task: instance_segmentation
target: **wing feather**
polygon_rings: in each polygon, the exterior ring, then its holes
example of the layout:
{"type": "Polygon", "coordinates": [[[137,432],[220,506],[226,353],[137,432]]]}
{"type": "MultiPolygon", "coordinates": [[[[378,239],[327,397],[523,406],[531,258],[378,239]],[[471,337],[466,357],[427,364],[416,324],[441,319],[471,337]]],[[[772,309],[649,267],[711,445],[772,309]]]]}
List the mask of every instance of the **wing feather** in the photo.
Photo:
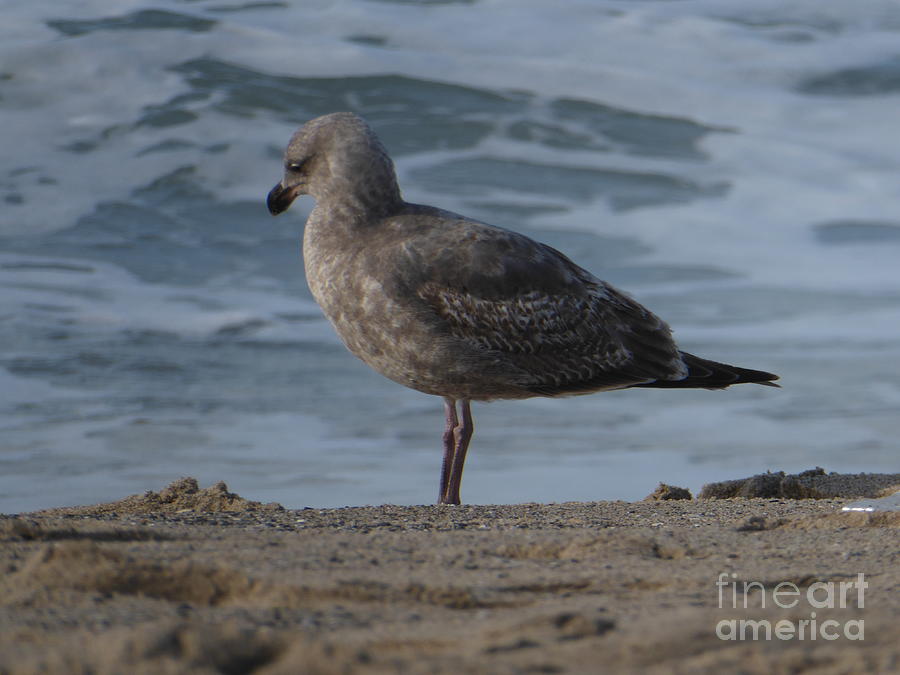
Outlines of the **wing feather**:
{"type": "Polygon", "coordinates": [[[519,377],[519,385],[533,394],[552,396],[626,387],[661,380],[678,380],[688,374],[667,324],[628,296],[590,274],[555,249],[501,229],[502,241],[498,243],[493,228],[465,241],[463,247],[454,249],[452,265],[441,266],[443,273],[433,273],[418,286],[418,294],[430,306],[450,335],[476,349],[501,357],[519,377]],[[476,274],[470,261],[489,258],[491,265],[478,265],[476,274]]]}

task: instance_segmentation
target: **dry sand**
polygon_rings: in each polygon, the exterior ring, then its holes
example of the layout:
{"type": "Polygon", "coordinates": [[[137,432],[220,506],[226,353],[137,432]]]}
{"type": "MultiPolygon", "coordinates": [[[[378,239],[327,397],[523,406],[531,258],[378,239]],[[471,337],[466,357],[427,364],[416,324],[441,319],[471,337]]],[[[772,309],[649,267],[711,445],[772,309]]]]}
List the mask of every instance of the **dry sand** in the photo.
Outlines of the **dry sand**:
{"type": "MultiPolygon", "coordinates": [[[[182,479],[164,490],[104,505],[0,517],[0,673],[230,673],[801,673],[900,673],[900,513],[840,513],[845,497],[791,499],[782,497],[691,500],[680,490],[665,485],[646,501],[484,506],[372,507],[291,511],[242,499],[220,484],[201,490],[193,479],[182,479]],[[749,619],[792,627],[792,639],[754,639],[747,623],[744,640],[721,640],[716,634],[749,619]],[[779,596],[788,609],[774,607],[773,590],[797,588],[800,596],[779,596]],[[816,619],[815,640],[797,635],[802,622],[816,619]],[[864,607],[858,603],[858,574],[865,574],[864,607]],[[742,582],[761,582],[744,595],[742,582]],[[839,607],[841,582],[845,583],[845,607],[839,607]]],[[[813,471],[789,478],[776,473],[720,488],[720,493],[753,493],[748,482],[770,491],[774,485],[803,486],[803,494],[873,496],[900,482],[900,476],[835,476],[813,471]]]]}

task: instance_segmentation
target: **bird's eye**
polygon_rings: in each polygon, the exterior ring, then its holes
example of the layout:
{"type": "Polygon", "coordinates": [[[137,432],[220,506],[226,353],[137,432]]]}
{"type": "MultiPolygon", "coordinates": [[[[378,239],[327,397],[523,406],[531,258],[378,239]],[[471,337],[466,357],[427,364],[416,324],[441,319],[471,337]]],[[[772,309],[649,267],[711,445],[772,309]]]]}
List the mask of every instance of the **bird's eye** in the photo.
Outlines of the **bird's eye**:
{"type": "Polygon", "coordinates": [[[297,172],[301,171],[304,165],[304,162],[291,162],[286,164],[287,171],[293,172],[297,172]]]}

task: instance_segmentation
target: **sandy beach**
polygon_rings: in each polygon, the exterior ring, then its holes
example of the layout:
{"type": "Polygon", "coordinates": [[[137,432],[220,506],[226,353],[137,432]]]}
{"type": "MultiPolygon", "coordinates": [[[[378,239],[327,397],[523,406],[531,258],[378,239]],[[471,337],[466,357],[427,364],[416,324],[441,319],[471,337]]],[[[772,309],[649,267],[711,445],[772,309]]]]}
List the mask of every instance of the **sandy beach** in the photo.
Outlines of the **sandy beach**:
{"type": "Polygon", "coordinates": [[[840,506],[859,496],[876,496],[900,482],[900,475],[837,476],[814,471],[794,476],[775,474],[706,489],[704,499],[677,499],[685,494],[665,486],[645,501],[479,506],[392,506],[291,510],[247,500],[229,492],[224,482],[203,489],[187,477],[162,490],[92,507],[75,507],[0,518],[0,674],[33,673],[699,673],[883,673],[900,671],[900,528],[900,512],[843,513],[840,506]]]}

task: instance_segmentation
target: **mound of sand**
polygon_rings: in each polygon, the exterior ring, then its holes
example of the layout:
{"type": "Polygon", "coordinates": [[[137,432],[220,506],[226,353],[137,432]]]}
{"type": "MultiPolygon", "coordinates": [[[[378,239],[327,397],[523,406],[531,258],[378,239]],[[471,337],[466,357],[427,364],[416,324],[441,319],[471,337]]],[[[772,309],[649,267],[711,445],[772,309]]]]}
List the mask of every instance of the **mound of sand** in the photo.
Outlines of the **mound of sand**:
{"type": "Polygon", "coordinates": [[[248,500],[234,493],[229,492],[225,482],[219,481],[210,487],[201,489],[196,478],[186,477],[175,481],[159,492],[148,491],[140,495],[133,495],[118,501],[88,506],[55,508],[40,512],[45,515],[54,516],[72,515],[137,514],[191,512],[216,513],[220,512],[275,511],[283,510],[282,505],[275,503],[264,504],[248,500]]]}

